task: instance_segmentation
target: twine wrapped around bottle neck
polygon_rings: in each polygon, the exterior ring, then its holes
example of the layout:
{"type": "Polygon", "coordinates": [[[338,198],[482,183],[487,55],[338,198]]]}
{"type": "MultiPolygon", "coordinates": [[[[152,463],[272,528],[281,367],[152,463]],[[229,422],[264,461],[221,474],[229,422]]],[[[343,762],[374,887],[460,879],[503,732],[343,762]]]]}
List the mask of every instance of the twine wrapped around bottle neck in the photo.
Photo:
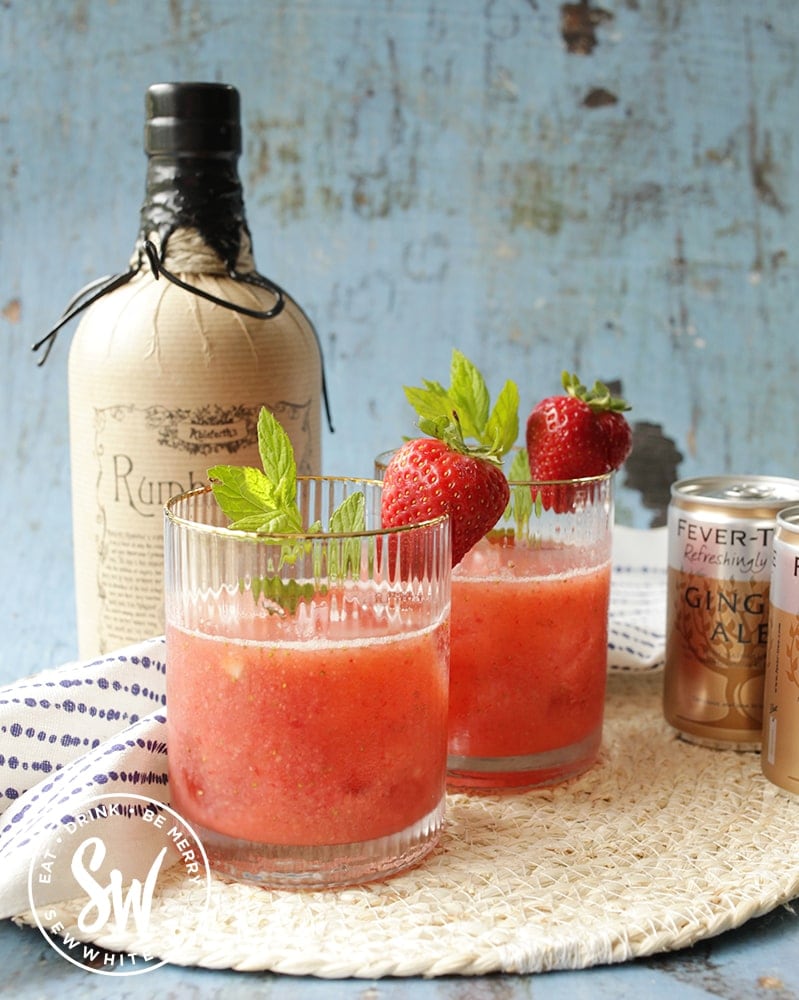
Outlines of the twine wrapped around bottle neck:
{"type": "Polygon", "coordinates": [[[32,346],[34,351],[46,348],[39,365],[45,364],[60,329],[100,298],[121,287],[138,275],[150,271],[155,280],[159,280],[161,276],[187,291],[231,310],[257,319],[271,320],[284,310],[286,296],[282,289],[255,270],[250,237],[244,225],[240,237],[236,266],[231,268],[226,265],[217,252],[208,245],[198,230],[187,227],[179,227],[171,231],[164,248],[159,248],[150,238],[140,237],[126,272],[101,278],[84,287],[71,300],[58,323],[41,339],[32,346]],[[264,310],[250,308],[213,294],[184,279],[193,274],[224,275],[236,281],[265,289],[276,298],[272,307],[264,310]]]}
{"type": "MultiPolygon", "coordinates": [[[[154,233],[149,234],[147,238],[157,250],[160,262],[173,273],[185,274],[230,275],[229,269],[219,255],[208,243],[198,229],[185,227],[178,227],[168,236],[165,246],[160,246],[158,235],[154,233]]],[[[255,273],[255,266],[251,240],[248,232],[242,228],[239,251],[235,266],[235,272],[239,275],[255,273]]],[[[142,262],[143,246],[138,246],[130,262],[132,268],[138,267],[142,262]]]]}

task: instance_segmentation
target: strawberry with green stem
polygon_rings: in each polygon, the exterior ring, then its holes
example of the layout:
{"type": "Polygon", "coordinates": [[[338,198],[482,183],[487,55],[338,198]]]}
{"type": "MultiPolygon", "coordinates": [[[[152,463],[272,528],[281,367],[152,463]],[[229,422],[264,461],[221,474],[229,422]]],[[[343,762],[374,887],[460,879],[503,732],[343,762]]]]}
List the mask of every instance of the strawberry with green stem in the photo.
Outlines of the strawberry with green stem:
{"type": "Polygon", "coordinates": [[[588,390],[575,375],[564,371],[561,376],[565,394],[547,397],[534,407],[527,420],[526,441],[531,479],[539,481],[567,480],[601,475],[621,467],[632,449],[632,431],[623,413],[631,408],[624,399],[613,396],[607,386],[598,381],[588,390]]]}
{"type": "MultiPolygon", "coordinates": [[[[590,390],[581,383],[577,375],[564,371],[561,379],[565,394],[547,397],[539,402],[530,413],[526,426],[527,459],[531,479],[538,482],[560,482],[604,475],[621,467],[632,449],[632,431],[624,415],[630,408],[624,399],[613,396],[607,386],[597,380],[590,390]]],[[[550,487],[539,490],[536,500],[538,505],[561,512],[571,509],[574,495],[566,486],[550,487]]]]}
{"type": "Polygon", "coordinates": [[[506,381],[493,407],[484,378],[474,364],[459,351],[453,350],[449,389],[439,383],[425,380],[422,387],[405,387],[406,397],[418,414],[418,427],[425,436],[407,441],[393,455],[383,476],[382,517],[384,528],[417,523],[446,514],[450,516],[452,543],[452,566],[456,565],[471,548],[494,527],[506,508],[509,498],[508,482],[502,468],[502,459],[515,443],[518,433],[518,388],[514,382],[506,381]]]}

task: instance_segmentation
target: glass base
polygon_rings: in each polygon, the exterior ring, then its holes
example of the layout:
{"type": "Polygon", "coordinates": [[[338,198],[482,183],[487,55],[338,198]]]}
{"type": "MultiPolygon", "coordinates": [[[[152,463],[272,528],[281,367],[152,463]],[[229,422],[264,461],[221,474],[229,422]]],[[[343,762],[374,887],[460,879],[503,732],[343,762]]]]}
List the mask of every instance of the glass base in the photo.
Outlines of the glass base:
{"type": "Polygon", "coordinates": [[[601,724],[579,743],[533,754],[499,757],[476,757],[448,755],[447,787],[450,791],[501,792],[515,792],[558,784],[587,770],[595,763],[601,746],[602,728],[601,724]]]}
{"type": "Polygon", "coordinates": [[[420,820],[400,832],[369,841],[331,845],[286,845],[247,841],[221,834],[197,824],[192,824],[206,851],[211,868],[221,876],[267,888],[319,888],[353,885],[385,878],[414,866],[430,853],[438,842],[444,824],[445,800],[443,796],[438,806],[420,820]]]}
{"type": "Polygon", "coordinates": [[[752,740],[721,739],[703,736],[677,729],[677,736],[685,742],[712,749],[725,750],[732,750],[746,752],[761,752],[762,740],[759,733],[752,740]]]}

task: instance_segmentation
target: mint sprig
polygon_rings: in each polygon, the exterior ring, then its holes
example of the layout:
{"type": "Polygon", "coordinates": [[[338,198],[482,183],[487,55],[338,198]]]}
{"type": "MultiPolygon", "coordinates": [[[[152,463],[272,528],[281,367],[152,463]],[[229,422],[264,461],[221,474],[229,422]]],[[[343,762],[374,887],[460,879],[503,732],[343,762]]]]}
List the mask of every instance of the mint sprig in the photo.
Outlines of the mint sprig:
{"type": "MultiPolygon", "coordinates": [[[[259,454],[263,468],[225,465],[215,465],[207,471],[214,497],[233,529],[255,534],[264,542],[280,545],[279,566],[295,562],[305,547],[294,541],[274,537],[287,534],[315,535],[324,529],[319,521],[305,527],[297,501],[297,469],[293,446],[284,428],[266,407],[261,408],[257,426],[259,454]]],[[[262,597],[276,604],[284,611],[292,613],[301,601],[312,597],[316,590],[312,582],[285,580],[276,575],[262,577],[252,581],[250,588],[256,601],[262,597]]],[[[365,530],[365,497],[360,491],[350,495],[331,513],[328,531],[333,534],[352,534],[365,530]]],[[[356,570],[360,560],[360,543],[358,539],[342,538],[340,546],[330,546],[327,570],[329,575],[339,575],[356,570]]]]}
{"type": "Polygon", "coordinates": [[[510,498],[505,514],[505,520],[514,519],[516,537],[525,537],[528,531],[530,519],[534,512],[538,518],[541,512],[541,497],[539,492],[534,503],[530,488],[525,484],[529,481],[530,473],[527,449],[520,448],[516,453],[508,471],[508,479],[510,483],[510,498]]]}
{"type": "Polygon", "coordinates": [[[264,407],[260,411],[257,428],[259,452],[264,468],[217,465],[208,470],[214,495],[221,509],[230,520],[232,529],[262,533],[295,533],[303,530],[302,517],[296,501],[296,463],[290,439],[272,413],[264,407]]]}
{"type": "Polygon", "coordinates": [[[423,434],[443,441],[455,451],[481,458],[501,466],[503,457],[515,444],[519,430],[518,410],[519,394],[517,385],[512,381],[506,381],[492,408],[489,392],[484,379],[477,367],[459,350],[453,349],[450,372],[450,387],[446,388],[438,382],[425,380],[421,387],[404,387],[405,396],[418,415],[417,425],[423,434]]]}

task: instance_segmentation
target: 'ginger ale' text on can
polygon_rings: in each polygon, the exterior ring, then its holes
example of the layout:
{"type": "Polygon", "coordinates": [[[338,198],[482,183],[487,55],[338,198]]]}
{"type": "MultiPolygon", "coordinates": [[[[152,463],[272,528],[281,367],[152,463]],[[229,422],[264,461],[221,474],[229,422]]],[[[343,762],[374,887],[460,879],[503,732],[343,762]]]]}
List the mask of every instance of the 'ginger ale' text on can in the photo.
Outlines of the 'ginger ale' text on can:
{"type": "Polygon", "coordinates": [[[799,506],[791,506],[778,515],[773,547],[773,565],[771,579],[769,627],[764,689],[763,750],[761,761],[763,774],[775,784],[799,796],[799,506]]]}
{"type": "Polygon", "coordinates": [[[664,672],[664,712],[666,720],[687,740],[712,746],[760,750],[763,712],[763,681],[766,657],[772,548],[777,513],[799,500],[799,480],[762,476],[717,476],[678,481],[672,487],[668,518],[669,548],[666,657],[664,672]]]}

